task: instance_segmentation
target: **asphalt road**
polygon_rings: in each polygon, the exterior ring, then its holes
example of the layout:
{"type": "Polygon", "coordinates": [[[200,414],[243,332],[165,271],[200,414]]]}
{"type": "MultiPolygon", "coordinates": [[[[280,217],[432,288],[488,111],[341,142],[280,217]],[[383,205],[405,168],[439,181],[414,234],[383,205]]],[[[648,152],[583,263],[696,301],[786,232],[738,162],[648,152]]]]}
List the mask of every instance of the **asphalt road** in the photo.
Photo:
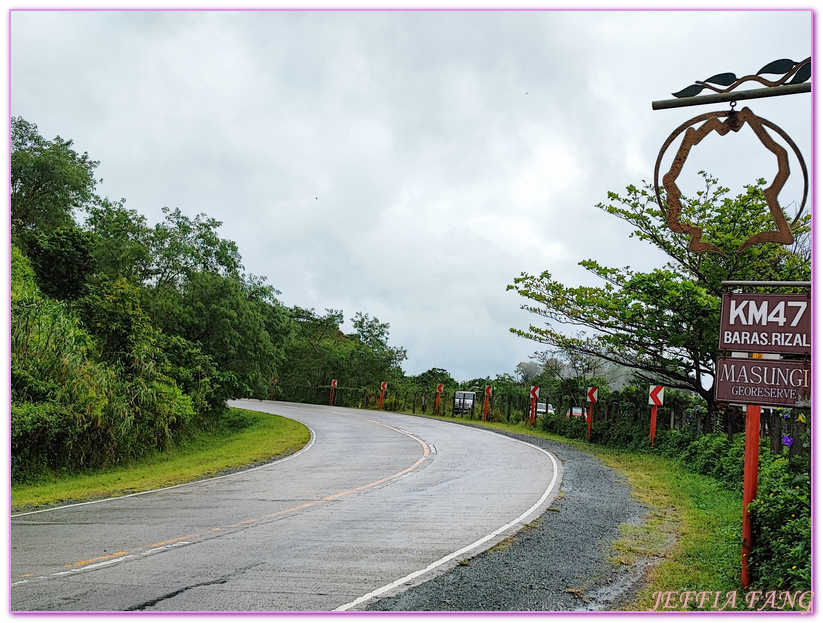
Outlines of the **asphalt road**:
{"type": "Polygon", "coordinates": [[[321,611],[357,609],[439,575],[512,534],[538,516],[550,505],[560,486],[562,468],[552,454],[527,443],[485,431],[412,416],[287,403],[239,401],[232,405],[275,413],[304,422],[313,432],[312,442],[300,453],[249,471],[139,495],[13,516],[11,522],[11,611],[321,611]]]}

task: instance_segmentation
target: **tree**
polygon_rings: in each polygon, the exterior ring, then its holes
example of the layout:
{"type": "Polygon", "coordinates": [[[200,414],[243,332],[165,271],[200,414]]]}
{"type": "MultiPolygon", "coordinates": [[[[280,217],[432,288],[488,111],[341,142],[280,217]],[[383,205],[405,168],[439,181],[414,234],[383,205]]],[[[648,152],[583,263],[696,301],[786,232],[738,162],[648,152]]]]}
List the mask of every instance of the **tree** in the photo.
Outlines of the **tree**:
{"type": "Polygon", "coordinates": [[[413,386],[423,389],[430,389],[440,384],[444,384],[447,387],[455,387],[459,384],[450,374],[447,370],[439,368],[432,368],[420,374],[410,377],[409,380],[413,386]]]}
{"type": "Polygon", "coordinates": [[[99,273],[112,281],[122,277],[135,284],[142,284],[151,272],[152,261],[150,237],[151,232],[143,215],[125,207],[125,199],[115,203],[107,199],[101,199],[92,203],[87,209],[87,216],[85,226],[94,236],[95,244],[93,250],[99,273]]]}
{"type": "Polygon", "coordinates": [[[646,274],[626,268],[607,268],[590,259],[579,264],[603,281],[603,287],[568,287],[552,279],[548,271],[536,276],[523,273],[506,289],[513,290],[529,301],[520,307],[554,323],[582,327],[586,331],[570,336],[548,323],[544,326],[531,325],[527,330],[512,328],[511,332],[572,354],[598,357],[633,369],[644,380],[698,393],[714,412],[714,377],[718,346],[719,312],[723,280],[810,280],[807,248],[811,220],[805,215],[793,229],[798,241],[792,249],[771,242],[737,251],[746,238],[773,227],[763,192],[765,181],[760,180],[733,199],[728,196],[729,190],[718,185],[717,180],[704,173],[705,190],[699,191],[696,198],[685,200],[681,217],[704,227],[704,236],[725,252],[694,254],[688,250],[688,237],[672,233],[650,187],[628,186],[626,196],[608,193],[609,202],[598,207],[634,226],[632,236],[652,244],[669,255],[669,263],[646,274]],[[710,379],[709,387],[704,387],[704,379],[710,379]]]}
{"type": "Polygon", "coordinates": [[[515,368],[515,374],[519,381],[521,383],[525,385],[540,374],[543,370],[542,366],[538,363],[534,362],[519,362],[515,368]]]}
{"type": "Polygon", "coordinates": [[[378,318],[370,319],[368,313],[357,312],[354,318],[351,318],[355,332],[361,343],[376,353],[383,355],[390,361],[390,365],[398,365],[407,358],[406,350],[401,347],[389,347],[388,340],[390,323],[380,323],[378,318]]]}
{"type": "Polygon", "coordinates": [[[200,213],[193,218],[185,216],[179,209],[163,208],[164,220],[153,227],[148,226],[143,216],[125,207],[125,201],[98,200],[88,208],[89,215],[85,226],[97,236],[96,254],[102,270],[110,279],[125,277],[133,283],[159,289],[168,287],[179,288],[195,274],[206,272],[223,276],[244,278],[240,255],[235,242],[220,238],[217,231],[223,223],[200,213]]]}
{"type": "Polygon", "coordinates": [[[46,295],[59,300],[71,300],[83,295],[87,282],[96,269],[96,263],[93,253],[94,240],[92,235],[74,226],[57,227],[46,233],[41,233],[32,238],[29,248],[29,258],[36,273],[39,286],[46,295]]]}
{"type": "Polygon", "coordinates": [[[190,275],[180,287],[146,288],[144,292],[147,310],[158,326],[166,333],[180,336],[200,346],[216,363],[229,397],[255,396],[265,397],[272,379],[284,357],[284,349],[288,335],[284,320],[278,324],[276,317],[286,315],[285,310],[274,309],[277,304],[263,298],[265,290],[250,288],[238,278],[203,271],[190,275]],[[274,327],[284,328],[284,333],[269,332],[274,327]]]}
{"type": "Polygon", "coordinates": [[[11,158],[10,163],[12,235],[19,240],[28,232],[48,232],[57,227],[74,225],[73,211],[82,208],[93,199],[96,183],[94,172],[99,163],[90,159],[87,153],[79,154],[71,148],[73,143],[57,137],[52,141],[45,140],[39,133],[36,125],[26,121],[21,117],[11,117],[11,158]]]}

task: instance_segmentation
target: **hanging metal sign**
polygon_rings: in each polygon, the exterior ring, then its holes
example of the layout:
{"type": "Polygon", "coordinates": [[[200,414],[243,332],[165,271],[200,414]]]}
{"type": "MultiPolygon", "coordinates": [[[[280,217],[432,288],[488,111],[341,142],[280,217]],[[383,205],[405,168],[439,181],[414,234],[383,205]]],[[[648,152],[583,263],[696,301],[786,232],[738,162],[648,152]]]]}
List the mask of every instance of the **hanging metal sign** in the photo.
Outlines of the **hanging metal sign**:
{"type": "MultiPolygon", "coordinates": [[[[665,141],[659,153],[654,169],[654,186],[657,202],[666,213],[669,227],[676,233],[690,234],[689,248],[693,252],[711,251],[725,255],[724,251],[714,244],[702,240],[703,228],[696,224],[681,221],[682,194],[677,184],[677,180],[693,147],[714,132],[722,136],[739,131],[748,125],[766,149],[777,157],[778,170],[770,186],[763,191],[776,230],[760,232],[745,240],[738,249],[738,253],[752,245],[768,242],[791,244],[794,240],[792,230],[802,215],[808,194],[809,180],[805,162],[797,146],[783,130],[771,122],[756,115],[748,108],[737,111],[733,100],[731,110],[710,112],[693,118],[679,126],[665,141]],[[790,175],[788,151],[767,132],[766,128],[778,134],[792,150],[799,163],[804,179],[803,199],[793,222],[789,224],[778,201],[778,196],[790,175]],[[668,148],[683,133],[683,137],[668,173],[663,174],[662,185],[666,193],[666,203],[662,200],[659,179],[661,162],[668,148]]],[[[732,73],[718,74],[674,94],[678,98],[700,100],[696,95],[706,88],[731,97],[730,91],[745,82],[754,81],[777,90],[791,85],[795,86],[809,79],[811,70],[811,58],[798,63],[785,58],[768,64],[755,75],[738,78],[732,73]],[[761,74],[784,74],[782,78],[772,81],[766,80],[761,74]],[[727,86],[724,91],[712,85],[727,86]]]]}
{"type": "Polygon", "coordinates": [[[732,358],[718,358],[715,388],[715,401],[766,406],[808,407],[810,403],[811,379],[811,363],[806,361],[732,358]]]}
{"type": "Polygon", "coordinates": [[[744,352],[796,354],[811,354],[811,312],[810,297],[802,294],[724,294],[722,298],[719,349],[744,352]]]}

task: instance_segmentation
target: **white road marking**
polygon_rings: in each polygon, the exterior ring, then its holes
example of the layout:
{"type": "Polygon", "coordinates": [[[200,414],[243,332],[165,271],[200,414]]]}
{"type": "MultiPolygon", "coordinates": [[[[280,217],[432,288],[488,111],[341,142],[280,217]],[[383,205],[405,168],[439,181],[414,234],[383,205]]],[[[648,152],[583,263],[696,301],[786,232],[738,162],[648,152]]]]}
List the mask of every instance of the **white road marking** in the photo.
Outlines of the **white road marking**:
{"type": "Polygon", "coordinates": [[[95,504],[114,500],[118,500],[172,489],[180,487],[199,484],[236,476],[268,467],[275,464],[281,463],[296,457],[306,452],[314,445],[316,436],[314,431],[311,427],[307,427],[310,432],[310,440],[302,449],[295,453],[279,459],[251,468],[229,474],[183,483],[162,488],[128,494],[120,496],[70,504],[44,509],[15,514],[10,515],[12,519],[19,517],[65,509],[80,506],[95,504]]]}
{"type": "Polygon", "coordinates": [[[539,508],[548,498],[555,486],[559,473],[557,461],[553,454],[539,447],[517,439],[509,438],[513,441],[521,443],[535,448],[546,454],[550,459],[553,465],[553,476],[547,488],[538,501],[530,508],[515,519],[471,544],[443,557],[424,568],[409,574],[395,581],[381,587],[346,604],[337,607],[334,611],[347,611],[371,599],[398,587],[445,564],[466,553],[486,543],[524,520],[539,508]]]}

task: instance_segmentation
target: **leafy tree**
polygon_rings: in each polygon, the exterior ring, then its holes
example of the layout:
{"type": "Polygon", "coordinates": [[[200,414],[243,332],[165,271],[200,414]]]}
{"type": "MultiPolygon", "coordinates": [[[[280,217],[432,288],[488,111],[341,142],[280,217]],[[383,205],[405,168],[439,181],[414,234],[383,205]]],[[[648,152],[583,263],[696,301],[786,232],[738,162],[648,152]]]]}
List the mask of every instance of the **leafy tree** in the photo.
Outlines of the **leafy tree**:
{"type": "Polygon", "coordinates": [[[269,329],[282,331],[287,323],[285,311],[263,297],[263,289],[248,287],[238,278],[203,271],[190,275],[178,289],[170,287],[147,289],[145,295],[147,308],[157,324],[165,333],[181,336],[190,342],[199,344],[204,352],[212,358],[220,371],[231,373],[223,378],[223,384],[230,393],[227,397],[252,396],[265,397],[278,366],[284,358],[284,348],[288,334],[270,333],[269,329]]]}
{"type": "Polygon", "coordinates": [[[39,133],[36,125],[26,121],[21,117],[11,117],[11,206],[12,236],[19,240],[28,232],[48,232],[57,227],[74,225],[73,211],[83,207],[93,199],[96,185],[94,171],[98,164],[85,153],[79,154],[72,149],[73,142],[64,140],[58,136],[52,141],[45,140],[39,133]]]}
{"type": "Polygon", "coordinates": [[[72,300],[84,294],[86,284],[96,268],[96,262],[93,255],[94,240],[92,235],[74,226],[57,227],[46,233],[41,233],[34,237],[29,249],[29,258],[36,273],[40,288],[47,295],[58,300],[72,300]]]}
{"type": "Polygon", "coordinates": [[[457,381],[453,378],[447,370],[440,368],[432,368],[418,375],[409,377],[410,384],[416,387],[424,389],[435,387],[439,384],[443,384],[448,388],[452,388],[458,385],[457,381]]]}
{"type": "Polygon", "coordinates": [[[152,257],[150,238],[151,232],[144,216],[131,209],[125,208],[125,201],[113,202],[107,199],[101,199],[92,203],[87,209],[87,217],[84,225],[94,236],[95,244],[93,250],[99,274],[113,281],[122,277],[135,284],[142,284],[151,273],[152,257]]]}
{"type": "Polygon", "coordinates": [[[368,314],[357,312],[351,320],[357,336],[362,344],[377,353],[387,358],[391,363],[391,365],[399,366],[400,363],[407,358],[406,350],[402,348],[389,347],[388,340],[390,323],[380,323],[377,318],[370,319],[368,314]]]}
{"type": "Polygon", "coordinates": [[[520,307],[555,323],[581,327],[590,331],[569,335],[549,324],[511,331],[569,354],[595,356],[635,370],[640,378],[651,383],[663,382],[669,387],[697,392],[713,411],[715,362],[718,352],[719,311],[723,280],[809,280],[810,276],[807,247],[810,221],[808,215],[800,219],[794,230],[799,242],[793,249],[770,243],[738,249],[747,238],[773,226],[763,192],[764,179],[746,188],[744,193],[734,198],[710,176],[704,173],[705,187],[695,198],[683,201],[682,219],[702,225],[705,237],[723,250],[724,254],[689,252],[687,237],[672,232],[650,186],[628,186],[626,196],[609,193],[610,204],[598,204],[599,208],[633,225],[632,235],[663,250],[671,260],[663,267],[644,273],[625,268],[608,268],[591,259],[579,264],[603,281],[602,287],[569,287],[553,279],[549,271],[535,276],[523,273],[508,287],[529,301],[520,307]],[[713,379],[710,388],[703,387],[704,378],[713,379]]]}
{"type": "Polygon", "coordinates": [[[543,370],[542,366],[538,363],[534,362],[519,362],[515,368],[515,374],[521,384],[526,384],[539,375],[543,370]]]}
{"type": "Polygon", "coordinates": [[[222,223],[203,214],[191,218],[186,216],[178,209],[163,208],[164,220],[153,227],[148,226],[144,217],[133,210],[127,209],[124,201],[116,202],[101,200],[89,206],[86,225],[97,237],[96,253],[102,270],[110,279],[125,277],[134,283],[159,289],[168,287],[179,288],[196,274],[206,272],[223,276],[241,277],[243,268],[236,243],[220,238],[217,232],[222,223]]]}
{"type": "Polygon", "coordinates": [[[399,364],[405,357],[405,349],[390,347],[387,342],[389,325],[358,311],[353,320],[355,333],[347,336],[340,329],[343,319],[343,311],[328,309],[322,316],[313,310],[294,307],[290,311],[296,327],[293,339],[286,350],[286,359],[281,368],[278,384],[286,386],[317,386],[326,385],[333,379],[338,379],[343,387],[376,388],[378,383],[386,380],[394,386],[404,378],[399,364]]]}

